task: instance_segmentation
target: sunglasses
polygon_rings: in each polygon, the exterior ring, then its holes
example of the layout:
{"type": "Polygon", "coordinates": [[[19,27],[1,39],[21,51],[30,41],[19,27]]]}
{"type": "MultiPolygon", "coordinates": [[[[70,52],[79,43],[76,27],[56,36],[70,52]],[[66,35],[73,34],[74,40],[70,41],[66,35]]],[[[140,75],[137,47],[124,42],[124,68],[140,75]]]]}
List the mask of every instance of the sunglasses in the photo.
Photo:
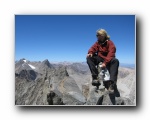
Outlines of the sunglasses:
{"type": "Polygon", "coordinates": [[[98,37],[105,37],[105,35],[95,35],[98,37]]]}

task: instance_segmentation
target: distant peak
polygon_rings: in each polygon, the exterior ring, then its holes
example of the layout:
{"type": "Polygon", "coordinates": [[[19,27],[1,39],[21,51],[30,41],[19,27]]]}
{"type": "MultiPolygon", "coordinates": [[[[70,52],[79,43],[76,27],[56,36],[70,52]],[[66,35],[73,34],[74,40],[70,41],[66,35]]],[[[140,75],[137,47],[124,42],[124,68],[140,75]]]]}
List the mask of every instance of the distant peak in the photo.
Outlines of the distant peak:
{"type": "Polygon", "coordinates": [[[18,62],[25,63],[28,61],[24,58],[23,58],[19,60],[20,61],[18,62]]]}
{"type": "Polygon", "coordinates": [[[42,62],[49,62],[48,59],[46,59],[42,62]]]}
{"type": "Polygon", "coordinates": [[[52,66],[48,60],[49,59],[45,59],[42,63],[49,67],[53,67],[52,66]]]}
{"type": "Polygon", "coordinates": [[[22,60],[27,60],[25,58],[21,58],[23,59],[19,59],[22,60]]]}
{"type": "Polygon", "coordinates": [[[49,59],[46,59],[42,62],[45,64],[49,64],[51,63],[47,60],[49,59]]]}

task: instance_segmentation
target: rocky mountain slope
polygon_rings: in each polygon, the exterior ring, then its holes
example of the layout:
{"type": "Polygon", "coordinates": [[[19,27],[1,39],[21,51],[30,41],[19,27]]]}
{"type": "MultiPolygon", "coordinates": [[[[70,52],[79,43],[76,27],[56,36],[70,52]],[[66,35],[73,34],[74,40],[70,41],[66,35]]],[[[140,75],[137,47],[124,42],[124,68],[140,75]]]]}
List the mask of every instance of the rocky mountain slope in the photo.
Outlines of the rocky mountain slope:
{"type": "MultiPolygon", "coordinates": [[[[21,59],[21,60],[15,62],[15,104],[18,105],[97,105],[95,104],[102,105],[111,105],[112,103],[110,100],[108,104],[109,97],[105,89],[101,89],[100,88],[98,92],[95,92],[95,88],[91,84],[91,77],[89,69],[86,63],[85,62],[79,63],[66,63],[66,61],[63,65],[63,62],[54,64],[50,63],[47,59],[41,62],[39,61],[32,61],[32,62],[25,59],[21,59]],[[102,100],[103,98],[103,102],[97,102],[102,100]]],[[[135,70],[133,69],[121,67],[119,68],[118,83],[118,88],[120,92],[121,96],[121,98],[116,98],[116,100],[121,103],[117,103],[121,106],[122,100],[124,105],[135,105],[136,103],[136,89],[135,70]]]]}

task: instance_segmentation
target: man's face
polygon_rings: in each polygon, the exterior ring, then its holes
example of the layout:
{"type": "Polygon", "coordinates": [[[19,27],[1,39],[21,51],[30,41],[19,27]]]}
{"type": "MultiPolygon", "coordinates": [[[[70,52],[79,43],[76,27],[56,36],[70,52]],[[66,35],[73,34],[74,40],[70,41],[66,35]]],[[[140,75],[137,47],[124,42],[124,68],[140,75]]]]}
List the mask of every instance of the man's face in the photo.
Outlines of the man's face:
{"type": "Polygon", "coordinates": [[[104,42],[105,40],[105,35],[97,35],[98,41],[100,42],[104,42]]]}

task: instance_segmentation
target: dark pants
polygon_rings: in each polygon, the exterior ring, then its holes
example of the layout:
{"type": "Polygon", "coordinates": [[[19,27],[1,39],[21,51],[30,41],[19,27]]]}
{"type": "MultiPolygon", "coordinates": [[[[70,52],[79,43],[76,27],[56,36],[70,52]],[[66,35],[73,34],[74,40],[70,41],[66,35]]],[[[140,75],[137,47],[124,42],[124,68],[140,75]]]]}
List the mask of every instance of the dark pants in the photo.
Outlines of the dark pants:
{"type": "MultiPolygon", "coordinates": [[[[116,97],[120,97],[120,94],[117,88],[117,84],[116,86],[117,81],[118,71],[119,63],[118,59],[114,58],[106,65],[108,66],[106,66],[110,74],[110,79],[111,83],[113,86],[113,87],[115,94],[116,97]]],[[[87,59],[87,63],[89,66],[93,79],[97,78],[98,74],[98,72],[97,65],[101,62],[103,62],[103,59],[98,56],[94,56],[92,57],[88,57],[87,59]]],[[[106,88],[108,89],[110,86],[110,84],[106,82],[107,83],[104,83],[106,88]]]]}
{"type": "MultiPolygon", "coordinates": [[[[87,59],[87,63],[89,66],[92,76],[98,76],[98,72],[97,65],[101,62],[103,62],[103,59],[98,56],[94,56],[92,57],[88,57],[87,59]]],[[[114,58],[113,58],[107,66],[106,66],[110,74],[110,80],[115,81],[117,81],[117,77],[118,73],[119,62],[118,59],[114,58]]]]}

